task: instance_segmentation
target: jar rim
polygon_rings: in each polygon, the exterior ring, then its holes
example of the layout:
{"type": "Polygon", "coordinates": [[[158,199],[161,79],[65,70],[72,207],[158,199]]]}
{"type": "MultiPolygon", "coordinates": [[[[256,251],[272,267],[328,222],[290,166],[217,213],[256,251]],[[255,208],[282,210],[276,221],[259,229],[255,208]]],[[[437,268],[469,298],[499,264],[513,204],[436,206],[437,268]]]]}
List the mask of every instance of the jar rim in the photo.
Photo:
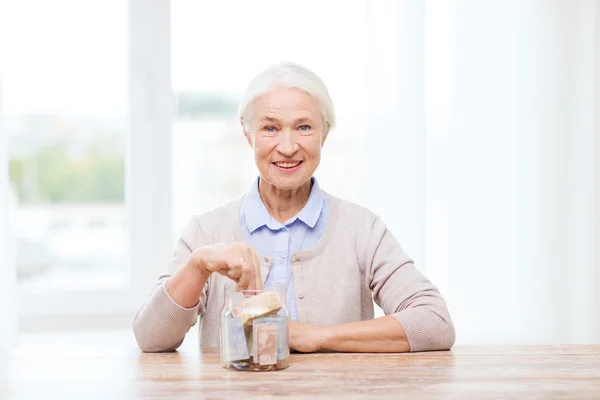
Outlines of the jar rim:
{"type": "Polygon", "coordinates": [[[278,291],[285,290],[288,286],[285,284],[270,284],[266,286],[261,289],[238,289],[235,283],[231,284],[226,284],[226,292],[238,292],[246,294],[255,294],[272,291],[278,291]]]}

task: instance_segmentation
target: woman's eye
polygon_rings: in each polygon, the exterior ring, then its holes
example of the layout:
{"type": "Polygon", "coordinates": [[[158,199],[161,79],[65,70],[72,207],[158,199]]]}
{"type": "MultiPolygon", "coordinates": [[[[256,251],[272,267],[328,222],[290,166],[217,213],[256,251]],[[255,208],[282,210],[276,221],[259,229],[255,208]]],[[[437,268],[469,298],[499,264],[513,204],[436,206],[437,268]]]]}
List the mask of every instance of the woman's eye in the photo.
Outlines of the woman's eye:
{"type": "Polygon", "coordinates": [[[297,128],[301,131],[308,131],[310,130],[310,126],[308,125],[302,125],[297,128]]]}
{"type": "Polygon", "coordinates": [[[263,130],[269,133],[274,133],[276,132],[276,128],[273,126],[266,126],[262,129],[265,129],[263,130]]]}

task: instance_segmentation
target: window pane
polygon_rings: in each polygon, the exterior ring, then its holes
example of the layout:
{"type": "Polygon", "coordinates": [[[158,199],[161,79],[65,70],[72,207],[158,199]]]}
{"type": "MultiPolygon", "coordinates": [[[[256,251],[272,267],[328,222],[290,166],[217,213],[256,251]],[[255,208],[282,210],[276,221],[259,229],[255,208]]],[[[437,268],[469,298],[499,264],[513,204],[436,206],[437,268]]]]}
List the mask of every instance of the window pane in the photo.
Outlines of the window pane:
{"type": "Polygon", "coordinates": [[[202,212],[232,199],[246,192],[257,175],[252,152],[245,140],[239,123],[235,117],[239,99],[250,79],[263,68],[282,61],[293,61],[312,69],[326,82],[333,100],[338,119],[337,129],[330,134],[323,149],[322,160],[316,176],[324,190],[338,196],[353,200],[360,199],[359,177],[362,163],[360,151],[364,130],[366,5],[364,1],[327,2],[313,0],[300,3],[262,0],[249,2],[235,1],[208,2],[189,0],[172,0],[172,57],[173,85],[178,97],[178,113],[174,124],[173,147],[173,178],[174,234],[175,238],[192,214],[202,212]]]}
{"type": "Polygon", "coordinates": [[[4,125],[8,137],[9,163],[12,202],[11,213],[12,231],[15,238],[16,260],[19,282],[31,287],[79,287],[119,281],[124,277],[126,257],[126,237],[124,195],[124,153],[127,91],[126,36],[126,2],[119,0],[72,1],[49,1],[0,1],[0,72],[4,125]]]}

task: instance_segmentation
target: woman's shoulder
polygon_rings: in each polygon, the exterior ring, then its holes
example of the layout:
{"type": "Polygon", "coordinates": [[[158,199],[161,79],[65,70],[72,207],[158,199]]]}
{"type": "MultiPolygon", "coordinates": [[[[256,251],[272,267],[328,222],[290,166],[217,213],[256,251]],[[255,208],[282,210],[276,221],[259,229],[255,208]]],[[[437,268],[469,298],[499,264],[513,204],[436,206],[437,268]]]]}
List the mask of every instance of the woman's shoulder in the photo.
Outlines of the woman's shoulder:
{"type": "Polygon", "coordinates": [[[331,213],[335,215],[336,224],[351,228],[363,228],[367,225],[371,226],[381,219],[378,215],[366,207],[355,202],[337,197],[326,192],[326,195],[330,204],[331,213]]]}
{"type": "Polygon", "coordinates": [[[368,249],[376,248],[376,243],[384,234],[387,228],[378,214],[366,207],[350,200],[343,199],[327,194],[331,208],[330,213],[330,223],[333,218],[335,227],[330,230],[333,237],[336,237],[335,243],[339,246],[345,246],[345,249],[353,249],[358,258],[362,262],[367,262],[371,253],[368,249]]]}

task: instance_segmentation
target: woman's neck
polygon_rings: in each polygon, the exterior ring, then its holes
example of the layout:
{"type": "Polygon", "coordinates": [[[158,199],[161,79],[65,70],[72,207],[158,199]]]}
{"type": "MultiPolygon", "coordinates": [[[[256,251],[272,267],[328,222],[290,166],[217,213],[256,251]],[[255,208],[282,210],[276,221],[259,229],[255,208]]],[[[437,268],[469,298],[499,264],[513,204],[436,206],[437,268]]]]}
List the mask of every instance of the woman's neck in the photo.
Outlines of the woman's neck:
{"type": "Polygon", "coordinates": [[[262,201],[270,215],[280,223],[284,223],[297,214],[307,203],[312,187],[312,179],[306,182],[296,189],[290,190],[282,190],[269,183],[262,179],[259,179],[259,194],[262,201]]]}

